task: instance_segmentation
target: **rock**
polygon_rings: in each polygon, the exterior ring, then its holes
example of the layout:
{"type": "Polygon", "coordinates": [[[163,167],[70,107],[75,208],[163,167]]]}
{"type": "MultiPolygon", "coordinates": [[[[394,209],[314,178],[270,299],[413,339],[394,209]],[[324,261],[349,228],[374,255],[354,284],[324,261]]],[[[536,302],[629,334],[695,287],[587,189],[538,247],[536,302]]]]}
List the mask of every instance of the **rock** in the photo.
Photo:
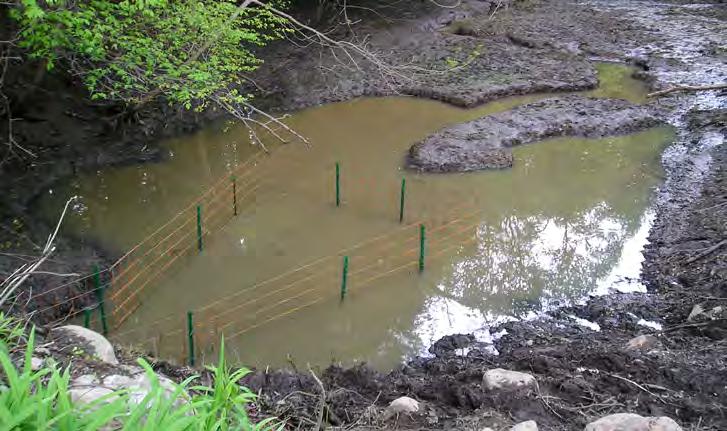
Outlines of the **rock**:
{"type": "Polygon", "coordinates": [[[105,397],[113,393],[112,389],[96,386],[89,386],[85,387],[71,387],[69,390],[69,394],[72,402],[75,403],[89,404],[103,397],[105,397]]]}
{"type": "Polygon", "coordinates": [[[34,351],[35,354],[43,356],[50,356],[51,354],[50,350],[44,347],[36,347],[34,351]]]}
{"type": "Polygon", "coordinates": [[[511,431],[538,431],[538,427],[536,422],[532,420],[527,421],[523,422],[517,424],[511,428],[511,431]]]}
{"type": "Polygon", "coordinates": [[[86,352],[104,362],[115,365],[119,363],[115,355],[113,347],[107,339],[98,333],[80,326],[74,325],[68,325],[52,330],[56,338],[58,335],[65,336],[78,340],[86,352]]]}
{"type": "Polygon", "coordinates": [[[692,309],[687,319],[688,322],[693,322],[700,319],[698,318],[703,315],[705,310],[704,309],[701,304],[695,304],[692,309]]]}
{"type": "Polygon", "coordinates": [[[408,414],[414,413],[418,412],[420,407],[419,402],[407,396],[403,396],[396,399],[391,402],[384,413],[384,418],[385,420],[393,416],[398,415],[403,413],[408,414]]]}
{"type": "Polygon", "coordinates": [[[630,350],[650,350],[654,348],[659,342],[658,338],[652,335],[640,335],[635,337],[628,341],[626,348],[630,350]]]}
{"type": "MultiPolygon", "coordinates": [[[[122,389],[128,391],[130,402],[133,404],[140,404],[152,389],[152,380],[153,376],[149,376],[143,369],[135,367],[130,375],[126,375],[114,374],[99,378],[93,375],[83,375],[73,380],[71,384],[70,392],[73,400],[79,402],[88,403],[108,394],[122,389]]],[[[167,398],[173,397],[176,387],[173,381],[162,375],[155,374],[167,398]]],[[[176,402],[177,406],[183,404],[186,398],[186,393],[184,393],[176,402]]]]}
{"type": "Polygon", "coordinates": [[[85,386],[98,385],[100,382],[98,378],[94,375],[88,374],[86,375],[82,375],[78,377],[73,380],[72,385],[79,386],[85,386]]]}
{"type": "Polygon", "coordinates": [[[693,306],[693,307],[687,319],[688,322],[700,322],[717,319],[721,318],[724,311],[724,308],[721,306],[717,306],[713,308],[709,309],[705,309],[701,304],[697,304],[693,306]]]}
{"type": "Polygon", "coordinates": [[[525,373],[500,369],[493,369],[485,372],[483,378],[484,385],[489,390],[509,389],[508,390],[533,387],[537,384],[536,380],[532,375],[525,373]]]}
{"type": "Polygon", "coordinates": [[[596,421],[590,423],[585,427],[584,431],[682,431],[682,429],[673,419],[666,417],[643,417],[639,415],[631,413],[620,413],[606,416],[596,421]]]}
{"type": "Polygon", "coordinates": [[[32,371],[36,371],[40,370],[43,366],[44,362],[43,360],[37,357],[32,357],[31,360],[31,369],[32,371]]]}

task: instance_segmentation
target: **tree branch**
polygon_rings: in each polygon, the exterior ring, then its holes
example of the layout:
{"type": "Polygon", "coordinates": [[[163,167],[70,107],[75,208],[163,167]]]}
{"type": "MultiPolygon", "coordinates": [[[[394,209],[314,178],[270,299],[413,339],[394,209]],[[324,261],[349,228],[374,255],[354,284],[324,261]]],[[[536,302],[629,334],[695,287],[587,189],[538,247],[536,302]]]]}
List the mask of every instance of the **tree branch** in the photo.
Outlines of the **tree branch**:
{"type": "Polygon", "coordinates": [[[676,86],[663,90],[654,92],[647,94],[647,97],[657,97],[665,95],[676,92],[693,92],[713,90],[727,89],[727,83],[723,83],[721,84],[714,84],[710,85],[698,86],[684,85],[676,86]]]}

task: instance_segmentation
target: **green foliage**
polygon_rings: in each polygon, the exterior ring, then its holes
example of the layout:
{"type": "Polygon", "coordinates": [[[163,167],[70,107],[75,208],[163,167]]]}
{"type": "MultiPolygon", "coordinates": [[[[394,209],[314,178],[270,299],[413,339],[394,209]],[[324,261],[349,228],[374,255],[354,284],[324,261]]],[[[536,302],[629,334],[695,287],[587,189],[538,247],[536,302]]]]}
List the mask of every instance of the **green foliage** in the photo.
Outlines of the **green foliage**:
{"type": "MultiPolygon", "coordinates": [[[[241,75],[257,68],[261,63],[252,50],[284,35],[286,31],[286,20],[278,16],[267,7],[258,6],[240,9],[237,1],[227,0],[202,1],[194,0],[77,0],[18,0],[11,14],[21,24],[20,45],[27,49],[32,57],[45,60],[49,69],[61,62],[75,74],[80,76],[94,99],[120,100],[130,104],[139,104],[161,95],[188,108],[204,108],[214,95],[225,94],[241,79],[241,75]]],[[[278,8],[283,7],[286,0],[275,0],[266,4],[278,8]]],[[[235,93],[232,97],[242,102],[250,96],[235,93]]]]}
{"type": "Polygon", "coordinates": [[[69,394],[70,373],[68,369],[60,372],[54,364],[35,372],[31,368],[31,360],[34,347],[34,333],[31,331],[20,369],[16,368],[4,340],[0,340],[0,431],[55,430],[62,431],[116,429],[129,431],[146,430],[226,431],[230,430],[255,431],[282,430],[283,426],[271,418],[256,424],[250,421],[246,412],[246,406],[255,400],[255,396],[246,388],[239,386],[236,381],[249,371],[243,370],[231,373],[227,370],[222,351],[218,366],[210,368],[215,378],[213,387],[200,386],[190,387],[193,377],[174,387],[171,395],[161,384],[149,364],[140,359],[139,363],[145,370],[151,382],[151,389],[141,402],[133,403],[127,391],[117,391],[88,404],[73,404],[69,394]],[[191,395],[186,395],[189,388],[191,395]]]}
{"type": "Polygon", "coordinates": [[[456,47],[454,51],[455,55],[460,58],[447,57],[444,59],[446,66],[450,69],[460,68],[468,65],[477,58],[482,55],[483,48],[482,44],[477,44],[465,57],[465,53],[461,47],[456,47]]]}
{"type": "Polygon", "coordinates": [[[24,327],[22,322],[18,319],[0,312],[0,341],[10,348],[14,348],[24,336],[24,327]]]}

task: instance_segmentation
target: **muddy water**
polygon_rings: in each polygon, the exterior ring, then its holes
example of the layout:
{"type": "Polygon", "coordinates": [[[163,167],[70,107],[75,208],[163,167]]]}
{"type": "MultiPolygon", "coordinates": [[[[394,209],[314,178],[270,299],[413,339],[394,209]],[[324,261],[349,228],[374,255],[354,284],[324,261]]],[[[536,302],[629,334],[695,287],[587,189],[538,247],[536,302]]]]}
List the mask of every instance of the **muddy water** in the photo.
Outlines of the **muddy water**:
{"type": "MultiPolygon", "coordinates": [[[[254,175],[256,188],[238,216],[216,233],[203,252],[150,290],[134,316],[121,330],[140,329],[122,341],[134,342],[156,334],[155,320],[168,315],[179,315],[220,298],[237,311],[218,315],[231,357],[247,364],[285,365],[289,353],[298,364],[366,360],[382,367],[392,366],[404,356],[420,353],[439,336],[459,332],[476,332],[488,339],[487,324],[515,316],[519,317],[612,288],[639,288],[629,281],[639,273],[640,253],[650,221],[649,194],[660,178],[659,152],[672,139],[669,129],[654,129],[629,136],[601,139],[558,139],[514,149],[515,164],[512,170],[448,175],[418,175],[400,169],[407,149],[414,142],[442,127],[545,97],[541,95],[507,99],[473,110],[463,110],[430,101],[407,98],[362,99],[298,112],[288,122],[311,140],[311,148],[299,144],[278,146],[262,162],[262,175],[254,175]],[[341,251],[376,237],[384,237],[351,252],[348,298],[339,302],[341,251]],[[257,286],[294,268],[316,262],[315,278],[293,283],[257,286]],[[414,263],[419,221],[431,229],[425,273],[418,274],[414,263]],[[342,207],[334,206],[333,167],[337,161],[342,167],[342,207]],[[400,178],[408,178],[404,228],[398,221],[400,178]]],[[[66,188],[53,191],[55,198],[78,194],[83,199],[65,229],[117,251],[128,249],[222,174],[254,154],[244,131],[236,128],[228,131],[212,130],[168,143],[169,160],[160,164],[111,169],[78,179],[66,188]]],[[[629,69],[613,65],[600,65],[603,86],[594,95],[642,100],[645,91],[639,82],[629,79],[629,69]]],[[[181,347],[161,352],[177,356],[181,347]]]]}

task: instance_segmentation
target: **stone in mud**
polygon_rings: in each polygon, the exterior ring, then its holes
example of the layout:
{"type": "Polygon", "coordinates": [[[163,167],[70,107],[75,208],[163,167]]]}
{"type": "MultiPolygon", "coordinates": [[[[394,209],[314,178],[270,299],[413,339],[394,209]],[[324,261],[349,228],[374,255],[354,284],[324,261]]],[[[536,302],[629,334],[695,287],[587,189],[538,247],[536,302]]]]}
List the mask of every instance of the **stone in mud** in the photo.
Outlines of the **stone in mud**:
{"type": "Polygon", "coordinates": [[[687,319],[688,322],[701,322],[721,318],[724,311],[723,307],[719,306],[709,309],[705,309],[702,304],[695,304],[692,309],[687,319]]]}
{"type": "Polygon", "coordinates": [[[652,335],[640,335],[635,337],[628,341],[626,348],[630,350],[650,350],[654,348],[659,342],[658,338],[652,335]]]}
{"type": "Polygon", "coordinates": [[[517,424],[511,428],[511,431],[538,431],[538,427],[536,422],[532,420],[527,421],[523,422],[517,424]]]}
{"type": "Polygon", "coordinates": [[[525,388],[532,388],[537,384],[536,380],[532,375],[525,373],[500,369],[493,369],[485,372],[483,378],[484,385],[489,390],[502,390],[500,389],[511,390],[525,388]]]}
{"type": "Polygon", "coordinates": [[[43,366],[44,365],[44,361],[40,358],[33,356],[31,359],[31,369],[32,371],[36,371],[40,370],[43,366]]]}
{"type": "Polygon", "coordinates": [[[617,414],[612,414],[590,423],[585,427],[584,431],[682,431],[682,429],[673,419],[666,417],[643,417],[639,415],[631,413],[621,413],[617,414]]]}
{"type": "Polygon", "coordinates": [[[69,388],[69,393],[71,401],[78,404],[89,404],[95,402],[100,399],[106,397],[106,401],[112,401],[110,395],[114,393],[112,389],[96,386],[82,386],[80,387],[73,387],[69,388]]]}
{"type": "Polygon", "coordinates": [[[577,136],[593,138],[635,132],[661,123],[652,108],[633,104],[624,100],[587,98],[582,96],[574,95],[549,99],[521,106],[512,110],[487,116],[468,122],[445,128],[410,147],[407,164],[409,168],[430,172],[457,172],[510,167],[514,163],[509,147],[530,143],[552,137],[577,136]]]}
{"type": "MultiPolygon", "coordinates": [[[[109,375],[101,378],[90,374],[80,376],[72,381],[69,390],[73,402],[90,403],[121,389],[127,391],[131,404],[140,404],[150,392],[154,386],[153,380],[157,379],[165,397],[170,398],[174,396],[176,388],[175,384],[165,376],[158,374],[151,376],[144,370],[138,367],[128,367],[129,375],[115,374],[109,375]]],[[[179,406],[185,402],[186,394],[183,392],[174,403],[179,406]]]]}
{"type": "Polygon", "coordinates": [[[401,414],[409,414],[418,412],[420,407],[419,402],[409,397],[404,396],[396,399],[391,402],[387,408],[384,413],[384,420],[388,419],[394,416],[401,414]]]}
{"type": "Polygon", "coordinates": [[[68,337],[72,339],[78,340],[81,348],[88,354],[104,362],[115,365],[119,363],[115,355],[113,347],[107,339],[98,333],[80,326],[74,325],[68,325],[53,329],[54,337],[68,337]]]}

